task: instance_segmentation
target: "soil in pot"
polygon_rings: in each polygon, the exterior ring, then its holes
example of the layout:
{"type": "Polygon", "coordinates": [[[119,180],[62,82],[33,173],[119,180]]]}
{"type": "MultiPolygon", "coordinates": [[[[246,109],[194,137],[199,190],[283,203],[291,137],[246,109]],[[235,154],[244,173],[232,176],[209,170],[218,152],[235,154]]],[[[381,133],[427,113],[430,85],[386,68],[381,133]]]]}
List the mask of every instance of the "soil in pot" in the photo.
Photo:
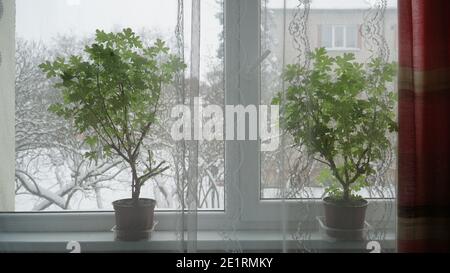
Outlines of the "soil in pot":
{"type": "Polygon", "coordinates": [[[357,200],[349,202],[337,201],[328,197],[323,200],[325,211],[325,224],[330,230],[326,232],[332,237],[342,239],[346,238],[340,238],[339,231],[345,231],[341,234],[347,234],[346,236],[357,238],[362,237],[364,226],[365,228],[365,220],[366,210],[368,205],[368,201],[364,199],[357,200]]]}
{"type": "Polygon", "coordinates": [[[156,203],[156,201],[152,199],[146,199],[142,198],[138,200],[137,204],[134,203],[132,199],[124,199],[113,202],[113,206],[115,211],[116,227],[116,237],[118,240],[129,241],[148,240],[150,233],[150,231],[153,227],[154,210],[156,203]]]}

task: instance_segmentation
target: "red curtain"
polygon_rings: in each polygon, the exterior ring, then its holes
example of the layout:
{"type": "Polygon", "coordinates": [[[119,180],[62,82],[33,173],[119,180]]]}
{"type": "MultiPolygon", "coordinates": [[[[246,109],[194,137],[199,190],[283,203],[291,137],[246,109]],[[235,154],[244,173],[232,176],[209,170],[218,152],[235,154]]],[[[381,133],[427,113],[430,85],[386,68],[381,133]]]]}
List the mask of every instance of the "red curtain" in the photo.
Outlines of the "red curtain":
{"type": "Polygon", "coordinates": [[[450,0],[399,0],[399,30],[400,38],[399,61],[400,65],[399,78],[399,143],[398,220],[398,252],[445,252],[450,251],[450,53],[450,0]]]}

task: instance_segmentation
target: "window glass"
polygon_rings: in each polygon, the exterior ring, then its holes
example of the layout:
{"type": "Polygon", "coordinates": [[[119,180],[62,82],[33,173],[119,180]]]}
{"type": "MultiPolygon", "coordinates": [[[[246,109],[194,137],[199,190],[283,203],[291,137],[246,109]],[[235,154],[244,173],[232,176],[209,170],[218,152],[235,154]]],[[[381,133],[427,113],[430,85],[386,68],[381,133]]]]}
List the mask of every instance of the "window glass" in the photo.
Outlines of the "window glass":
{"type": "Polygon", "coordinates": [[[334,47],[336,48],[340,48],[344,47],[345,35],[344,37],[345,31],[345,30],[344,26],[334,26],[333,30],[334,30],[333,36],[334,38],[334,47]]]}
{"type": "MultiPolygon", "coordinates": [[[[260,199],[279,199],[283,196],[293,199],[317,199],[323,197],[329,176],[326,165],[320,163],[308,157],[306,151],[297,147],[292,147],[293,141],[292,137],[286,133],[284,140],[286,144],[275,151],[261,151],[260,199]]],[[[270,103],[279,92],[288,88],[289,84],[281,80],[283,68],[290,64],[302,63],[305,54],[298,49],[298,42],[304,41],[290,33],[300,29],[298,25],[291,22],[304,18],[296,0],[268,0],[262,12],[262,52],[269,49],[272,53],[263,63],[261,69],[261,104],[265,105],[270,103]],[[285,14],[283,11],[284,3],[287,4],[285,14]],[[283,32],[285,21],[287,26],[283,32]],[[285,46],[283,50],[283,40],[285,46]]],[[[356,48],[360,46],[360,50],[354,52],[356,61],[363,63],[367,61],[373,53],[365,44],[364,38],[359,36],[359,26],[365,23],[365,19],[370,10],[370,1],[360,0],[313,0],[308,14],[307,29],[308,48],[312,51],[319,47],[326,47],[331,57],[340,56],[344,53],[346,48],[356,48]]],[[[358,193],[367,198],[395,198],[396,168],[396,159],[395,150],[397,134],[393,133],[387,136],[391,140],[392,148],[386,155],[386,160],[377,169],[383,177],[369,178],[378,180],[378,187],[364,187],[358,193]]],[[[380,31],[386,34],[386,40],[389,51],[389,61],[395,62],[397,57],[397,50],[395,29],[390,26],[397,21],[397,6],[396,1],[389,1],[384,20],[390,23],[382,24],[387,28],[380,31]]],[[[395,91],[395,78],[388,88],[395,91]]]]}
{"type": "MultiPolygon", "coordinates": [[[[45,61],[82,53],[85,45],[91,43],[97,29],[107,32],[117,32],[129,27],[148,45],[152,45],[157,38],[164,40],[173,53],[177,53],[177,40],[175,34],[177,23],[177,0],[152,1],[142,0],[16,0],[16,15],[17,36],[16,106],[16,211],[60,211],[64,210],[81,211],[111,210],[113,200],[131,197],[130,172],[119,159],[103,160],[92,162],[84,156],[87,149],[83,135],[79,134],[66,122],[48,111],[49,105],[61,99],[51,80],[47,79],[38,66],[45,61]]],[[[180,157],[170,133],[172,120],[169,113],[176,104],[176,89],[172,84],[164,87],[157,123],[151,129],[150,136],[145,141],[157,162],[166,161],[170,168],[163,174],[154,178],[143,187],[141,197],[157,199],[157,210],[174,210],[180,207],[180,185],[178,185],[180,157]]],[[[223,1],[202,1],[200,93],[205,103],[224,104],[223,73],[223,1]]],[[[199,155],[199,172],[200,180],[198,192],[200,210],[224,210],[224,142],[201,143],[199,155]]],[[[185,49],[186,63],[189,63],[190,49],[190,1],[185,1],[185,49]]],[[[187,77],[186,86],[190,83],[187,77]]]]}
{"type": "Polygon", "coordinates": [[[321,46],[328,48],[334,47],[333,46],[333,39],[332,26],[330,25],[323,25],[321,29],[322,31],[321,39],[322,43],[321,46]]]}
{"type": "Polygon", "coordinates": [[[358,36],[357,26],[353,25],[350,25],[346,27],[346,48],[357,48],[357,44],[358,36]]]}

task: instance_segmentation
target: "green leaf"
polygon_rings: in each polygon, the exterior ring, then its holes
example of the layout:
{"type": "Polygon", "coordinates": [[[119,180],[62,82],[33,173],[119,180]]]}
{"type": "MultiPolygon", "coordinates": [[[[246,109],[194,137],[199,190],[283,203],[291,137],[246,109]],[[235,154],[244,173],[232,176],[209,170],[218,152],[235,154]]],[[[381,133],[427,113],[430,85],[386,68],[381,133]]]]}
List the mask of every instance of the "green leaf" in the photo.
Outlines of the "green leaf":
{"type": "Polygon", "coordinates": [[[327,165],[327,171],[320,174],[317,178],[318,182],[324,184],[327,188],[327,194],[338,196],[342,196],[344,188],[349,188],[353,193],[367,186],[367,176],[375,172],[371,164],[383,159],[384,151],[390,148],[389,134],[398,130],[395,111],[396,107],[396,94],[392,92],[390,83],[396,74],[395,64],[385,62],[379,58],[373,58],[367,63],[358,63],[354,54],[347,53],[334,57],[329,56],[325,48],[319,48],[310,54],[311,67],[306,68],[299,65],[288,65],[283,73],[283,78],[290,84],[284,93],[277,94],[273,99],[274,104],[280,103],[280,97],[286,97],[280,123],[285,131],[291,135],[295,146],[300,150],[305,150],[310,157],[322,159],[327,165]]]}
{"type": "MultiPolygon", "coordinates": [[[[159,39],[150,47],[144,47],[141,38],[134,33],[132,29],[126,28],[117,33],[97,30],[95,40],[92,44],[86,45],[83,53],[72,56],[67,60],[60,58],[42,63],[39,67],[48,77],[56,80],[55,86],[62,98],[62,103],[51,105],[48,110],[72,123],[80,134],[87,135],[85,143],[92,151],[85,153],[90,160],[97,160],[99,154],[109,157],[121,157],[125,162],[130,163],[136,147],[141,147],[141,140],[152,134],[152,127],[157,121],[154,110],[158,110],[164,84],[172,84],[175,73],[187,67],[179,57],[172,54],[164,41],[159,39]]],[[[145,162],[138,162],[129,166],[136,171],[138,165],[145,162]]]]}
{"type": "Polygon", "coordinates": [[[96,146],[98,141],[98,137],[96,136],[87,136],[85,140],[87,144],[91,147],[95,147],[96,146]]]}

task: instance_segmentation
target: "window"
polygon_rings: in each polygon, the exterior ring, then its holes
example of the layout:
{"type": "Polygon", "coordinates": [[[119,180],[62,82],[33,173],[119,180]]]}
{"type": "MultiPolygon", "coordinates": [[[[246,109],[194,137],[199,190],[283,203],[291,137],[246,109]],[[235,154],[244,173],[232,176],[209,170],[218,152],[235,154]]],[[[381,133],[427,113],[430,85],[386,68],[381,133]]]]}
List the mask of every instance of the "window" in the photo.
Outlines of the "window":
{"type": "MultiPolygon", "coordinates": [[[[125,2],[120,0],[46,0],[40,1],[18,0],[16,11],[17,33],[16,48],[17,73],[16,82],[16,184],[15,211],[93,211],[112,210],[112,201],[130,196],[130,171],[116,160],[101,160],[95,165],[84,157],[85,145],[83,137],[74,133],[72,128],[64,121],[47,111],[50,104],[60,99],[52,84],[39,69],[39,64],[60,56],[65,57],[82,52],[84,45],[91,42],[96,29],[118,31],[130,26],[150,46],[158,37],[167,42],[173,53],[177,52],[175,31],[177,24],[177,0],[159,1],[134,0],[125,2]]],[[[164,92],[159,122],[152,129],[151,136],[147,141],[158,162],[165,161],[172,167],[162,175],[157,177],[143,188],[141,196],[157,199],[157,210],[177,210],[180,206],[180,187],[177,183],[181,162],[175,144],[170,135],[171,109],[176,103],[176,87],[166,86],[164,92]]],[[[201,64],[200,93],[206,103],[224,105],[223,75],[223,47],[221,37],[223,30],[223,7],[220,1],[207,1],[202,3],[201,64]]],[[[199,150],[199,174],[201,178],[198,191],[199,209],[223,211],[224,207],[224,143],[220,141],[201,143],[199,150]]],[[[189,46],[190,38],[186,31],[185,44],[189,46]]],[[[189,57],[190,48],[186,47],[184,55],[189,57]]],[[[185,17],[190,20],[188,9],[185,17]]],[[[184,27],[191,26],[188,20],[184,27]]]]}
{"type": "MultiPolygon", "coordinates": [[[[295,204],[299,204],[298,200],[309,201],[320,200],[324,195],[325,188],[321,177],[325,166],[306,158],[306,153],[289,147],[291,139],[287,136],[284,150],[273,152],[261,152],[260,179],[258,187],[260,194],[259,198],[266,211],[273,209],[272,213],[276,214],[277,208],[272,207],[284,197],[293,202],[285,202],[282,206],[292,207],[292,211],[302,211],[295,204]]],[[[325,47],[332,56],[336,56],[347,50],[353,51],[357,61],[364,62],[371,54],[370,50],[362,45],[363,38],[360,31],[366,12],[361,0],[361,5],[347,1],[336,1],[332,3],[327,1],[312,1],[308,17],[307,32],[309,36],[309,45],[312,50],[319,47],[325,47]]],[[[296,18],[302,18],[302,13],[296,14],[298,7],[295,2],[287,1],[286,22],[286,31],[283,36],[284,15],[283,10],[283,1],[267,1],[270,12],[263,11],[261,17],[262,30],[261,39],[261,53],[269,49],[272,53],[261,66],[261,104],[267,104],[281,90],[288,87],[280,80],[283,64],[293,64],[304,60],[298,57],[298,45],[290,32],[290,28],[298,30],[297,24],[290,27],[289,23],[296,18]],[[285,38],[285,50],[281,50],[279,45],[283,43],[285,38]]],[[[396,170],[395,147],[386,159],[388,168],[384,173],[387,184],[375,189],[363,189],[358,193],[366,198],[377,200],[392,200],[395,196],[396,170]]],[[[397,17],[396,4],[390,3],[385,16],[386,22],[395,22],[397,17]]],[[[387,46],[391,54],[390,61],[396,61],[397,46],[394,39],[387,39],[387,46]]],[[[384,25],[384,32],[392,31],[390,25],[384,25]]],[[[396,134],[391,136],[394,146],[396,142],[396,134]]],[[[253,210],[258,210],[256,205],[253,210]]],[[[392,88],[396,88],[394,83],[392,88]]],[[[252,212],[248,214],[256,214],[252,212]]]]}
{"type": "MultiPolygon", "coordinates": [[[[203,1],[202,26],[201,93],[210,103],[232,105],[268,105],[275,94],[284,88],[281,76],[284,65],[297,62],[297,51],[288,30],[283,31],[283,1],[227,0],[224,7],[220,1],[203,1]],[[261,71],[249,69],[261,65],[261,71]]],[[[319,215],[318,199],[322,197],[324,190],[317,180],[321,169],[320,165],[311,166],[307,160],[299,163],[298,159],[304,159],[304,153],[286,148],[272,152],[261,152],[259,141],[220,141],[201,144],[200,150],[203,187],[199,189],[200,199],[205,200],[200,208],[208,211],[199,216],[199,227],[212,227],[214,223],[219,223],[230,210],[237,208],[243,210],[237,228],[265,224],[277,227],[281,218],[280,207],[285,206],[294,226],[301,217],[299,209],[305,202],[314,206],[313,215],[319,215]],[[298,168],[310,168],[306,179],[308,186],[298,188],[289,177],[298,168]],[[280,154],[287,155],[287,160],[280,160],[280,154]],[[286,197],[286,188],[291,194],[286,197]],[[282,197],[288,198],[280,203],[282,197]],[[210,213],[214,209],[218,214],[210,213]]],[[[73,1],[45,0],[41,1],[17,0],[17,62],[31,65],[30,69],[34,74],[37,65],[45,58],[59,53],[68,54],[81,48],[81,41],[89,41],[91,33],[97,28],[116,30],[124,26],[132,26],[149,41],[157,37],[165,39],[175,49],[176,0],[158,1],[134,0],[125,6],[121,0],[83,0],[73,1]],[[108,11],[97,13],[100,8],[108,11]]],[[[16,211],[92,211],[87,214],[56,214],[61,220],[53,220],[52,214],[37,218],[32,215],[26,215],[36,221],[34,228],[45,230],[47,219],[61,223],[64,228],[70,230],[111,229],[112,214],[99,214],[94,212],[111,210],[110,201],[129,196],[126,170],[119,170],[106,162],[101,173],[93,175],[84,184],[78,184],[79,176],[89,173],[89,165],[82,161],[78,147],[73,155],[56,145],[44,146],[29,146],[24,138],[24,150],[16,149],[16,160],[18,175],[16,190],[16,211]],[[91,221],[87,226],[79,227],[84,218],[94,217],[104,224],[99,226],[91,221]],[[69,188],[75,178],[77,184],[75,188],[69,188]],[[113,180],[120,183],[109,183],[113,180]]],[[[49,84],[38,72],[31,88],[25,80],[22,88],[25,96],[17,95],[17,147],[22,148],[21,138],[32,130],[37,130],[36,137],[67,128],[65,124],[48,116],[45,103],[53,99],[49,84]],[[23,120],[34,123],[22,129],[20,123],[22,114],[30,115],[23,120]],[[28,96],[29,92],[37,90],[37,96],[28,96]]],[[[312,7],[310,20],[322,22],[310,26],[312,40],[319,40],[315,46],[341,50],[362,49],[359,33],[359,25],[354,23],[324,24],[329,14],[355,21],[360,20],[360,6],[347,8],[355,15],[355,19],[340,11],[312,7]]],[[[169,173],[144,190],[144,196],[158,198],[160,228],[172,229],[176,221],[170,211],[178,209],[177,198],[167,198],[173,195],[176,188],[173,184],[175,173],[169,173]]],[[[158,156],[174,165],[176,160],[171,149],[170,137],[164,131],[170,126],[163,122],[158,130],[158,138],[166,141],[165,145],[155,146],[158,156]]],[[[293,20],[297,1],[288,1],[287,23],[293,20]]],[[[395,197],[390,184],[383,196],[368,192],[362,194],[376,198],[395,197]]],[[[389,166],[389,175],[395,177],[396,170],[394,164],[389,166]]],[[[367,51],[361,50],[356,56],[361,59],[366,57],[367,51]]],[[[75,135],[70,145],[80,145],[75,135]]],[[[396,11],[388,15],[395,19],[396,11]]],[[[170,102],[174,97],[169,95],[166,99],[170,102]]]]}
{"type": "Polygon", "coordinates": [[[319,25],[318,30],[319,28],[320,42],[320,46],[327,48],[329,50],[354,50],[360,48],[359,41],[359,34],[357,25],[319,25]]]}

